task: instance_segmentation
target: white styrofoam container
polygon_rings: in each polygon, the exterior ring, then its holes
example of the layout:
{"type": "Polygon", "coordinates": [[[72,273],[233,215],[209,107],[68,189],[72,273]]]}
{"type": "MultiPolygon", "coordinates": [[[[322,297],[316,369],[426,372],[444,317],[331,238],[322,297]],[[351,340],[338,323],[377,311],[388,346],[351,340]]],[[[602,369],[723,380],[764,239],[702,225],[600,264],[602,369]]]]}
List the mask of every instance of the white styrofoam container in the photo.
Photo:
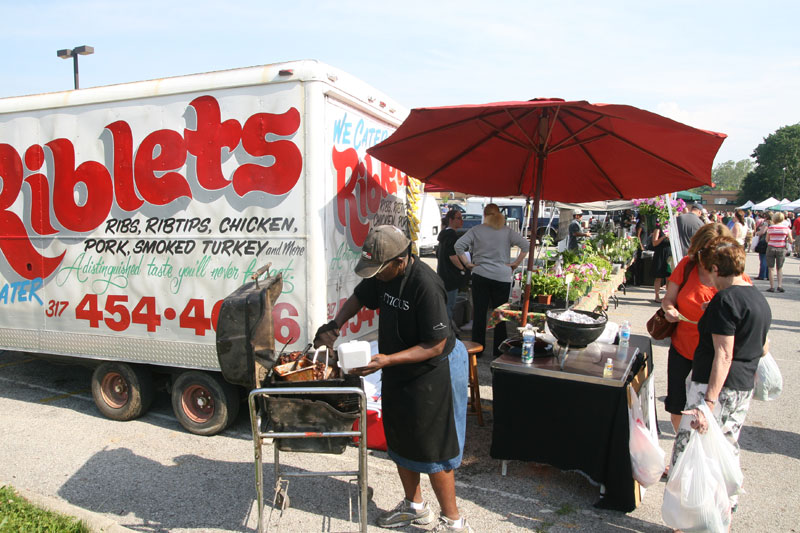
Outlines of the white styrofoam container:
{"type": "Polygon", "coordinates": [[[339,358],[339,365],[343,372],[347,372],[351,369],[366,366],[371,361],[371,347],[369,342],[365,341],[350,341],[339,345],[337,349],[339,358]]]}

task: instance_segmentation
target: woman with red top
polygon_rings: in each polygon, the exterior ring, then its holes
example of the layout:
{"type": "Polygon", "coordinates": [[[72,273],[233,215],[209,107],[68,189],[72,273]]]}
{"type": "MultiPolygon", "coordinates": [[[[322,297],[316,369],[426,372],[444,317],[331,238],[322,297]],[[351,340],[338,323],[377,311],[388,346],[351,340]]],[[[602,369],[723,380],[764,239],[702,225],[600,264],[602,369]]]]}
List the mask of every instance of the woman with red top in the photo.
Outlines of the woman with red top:
{"type": "Polygon", "coordinates": [[[766,292],[775,292],[774,283],[774,274],[773,270],[777,269],[777,292],[786,292],[782,286],[782,269],[787,251],[787,242],[792,243],[791,229],[784,224],[784,215],[780,212],[776,212],[772,217],[772,224],[766,230],[767,245],[766,258],[770,287],[766,292]]]}
{"type": "MultiPolygon", "coordinates": [[[[714,239],[721,236],[731,237],[731,231],[722,223],[711,223],[701,227],[692,237],[687,255],[680,261],[668,279],[666,294],[662,301],[662,308],[668,321],[678,323],[671,337],[671,343],[668,355],[667,382],[667,396],[665,400],[665,408],[670,414],[673,427],[677,431],[686,402],[686,379],[692,368],[692,360],[699,341],[699,334],[696,324],[702,316],[708,302],[713,298],[717,291],[711,280],[711,275],[699,261],[700,252],[714,239]],[[680,315],[692,322],[679,319],[680,315]],[[687,268],[690,273],[685,277],[687,268]]],[[[752,280],[744,273],[743,277],[749,284],[752,280]]]]}

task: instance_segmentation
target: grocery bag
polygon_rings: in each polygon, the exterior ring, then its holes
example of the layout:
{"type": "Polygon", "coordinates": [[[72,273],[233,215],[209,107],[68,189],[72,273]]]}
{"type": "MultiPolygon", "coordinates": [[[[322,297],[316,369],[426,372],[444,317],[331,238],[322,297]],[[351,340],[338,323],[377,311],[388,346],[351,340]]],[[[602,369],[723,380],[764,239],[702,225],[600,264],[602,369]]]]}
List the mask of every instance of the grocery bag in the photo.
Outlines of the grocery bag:
{"type": "Polygon", "coordinates": [[[738,458],[733,444],[726,438],[707,405],[703,402],[698,408],[703,412],[708,421],[708,431],[699,436],[707,455],[714,458],[718,461],[728,496],[744,493],[742,488],[743,477],[738,458]]]}
{"type": "Polygon", "coordinates": [[[629,409],[629,444],[633,477],[637,481],[644,487],[648,487],[660,480],[665,468],[665,453],[659,445],[658,440],[652,433],[645,424],[639,397],[631,385],[628,384],[631,401],[631,405],[629,409]]]}
{"type": "Polygon", "coordinates": [[[754,391],[753,398],[757,400],[766,401],[774,400],[782,393],[783,380],[778,366],[771,353],[768,353],[760,358],[757,370],[755,376],[754,391]]]}
{"type": "Polygon", "coordinates": [[[701,441],[701,435],[694,429],[685,449],[671,469],[662,504],[662,520],[670,527],[684,531],[700,531],[716,533],[726,533],[730,520],[730,503],[718,461],[707,454],[701,441]]]}

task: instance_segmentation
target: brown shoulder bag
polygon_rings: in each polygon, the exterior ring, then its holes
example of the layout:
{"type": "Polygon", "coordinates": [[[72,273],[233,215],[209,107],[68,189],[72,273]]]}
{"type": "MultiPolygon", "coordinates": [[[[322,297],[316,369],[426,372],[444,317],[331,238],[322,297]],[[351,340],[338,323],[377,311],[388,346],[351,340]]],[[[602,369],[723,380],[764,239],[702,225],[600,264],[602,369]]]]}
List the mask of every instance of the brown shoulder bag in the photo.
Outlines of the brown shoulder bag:
{"type": "MultiPolygon", "coordinates": [[[[669,322],[666,318],[662,307],[660,307],[648,321],[646,325],[647,331],[653,339],[661,340],[671,336],[677,325],[677,322],[669,322]]],[[[682,283],[680,284],[678,293],[682,289],[695,266],[694,261],[689,261],[684,271],[684,277],[682,283]]]]}

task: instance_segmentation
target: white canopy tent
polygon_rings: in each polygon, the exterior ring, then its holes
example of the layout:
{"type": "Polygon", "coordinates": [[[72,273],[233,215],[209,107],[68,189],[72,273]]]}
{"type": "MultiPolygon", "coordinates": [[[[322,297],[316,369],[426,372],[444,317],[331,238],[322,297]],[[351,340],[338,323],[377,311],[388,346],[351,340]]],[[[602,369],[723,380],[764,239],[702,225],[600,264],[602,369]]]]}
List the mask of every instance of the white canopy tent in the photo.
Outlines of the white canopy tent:
{"type": "Polygon", "coordinates": [[[745,204],[738,207],[740,209],[751,209],[753,205],[755,205],[752,201],[748,200],[745,204]]]}
{"type": "Polygon", "coordinates": [[[796,209],[800,208],[800,199],[790,202],[785,199],[785,200],[767,209],[777,211],[793,211],[796,209]]]}
{"type": "Polygon", "coordinates": [[[773,197],[770,197],[757,204],[752,205],[751,208],[754,211],[760,211],[765,210],[771,207],[780,203],[778,200],[773,197]]]}
{"type": "Polygon", "coordinates": [[[606,201],[601,201],[578,203],[566,203],[556,202],[555,207],[562,209],[579,209],[589,211],[616,211],[635,208],[635,204],[631,201],[627,200],[610,200],[606,201]]]}

